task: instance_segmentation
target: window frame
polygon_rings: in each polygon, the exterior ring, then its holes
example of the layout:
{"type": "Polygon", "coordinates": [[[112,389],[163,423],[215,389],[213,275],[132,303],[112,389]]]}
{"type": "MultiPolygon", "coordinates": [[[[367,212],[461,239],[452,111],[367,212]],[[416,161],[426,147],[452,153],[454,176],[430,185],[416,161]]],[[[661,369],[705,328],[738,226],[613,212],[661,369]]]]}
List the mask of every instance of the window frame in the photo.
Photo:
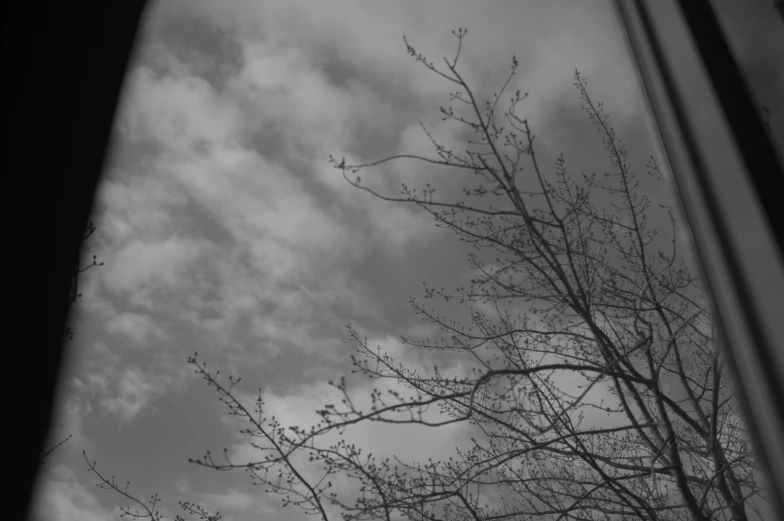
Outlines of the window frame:
{"type": "Polygon", "coordinates": [[[784,417],[780,404],[784,404],[784,330],[781,324],[784,314],[784,229],[776,230],[773,223],[782,222],[782,206],[775,188],[784,178],[782,165],[765,133],[759,113],[707,0],[615,0],[615,9],[624,27],[652,117],[651,127],[663,148],[681,216],[690,228],[698,270],[712,298],[713,315],[716,319],[719,342],[730,363],[726,364],[734,383],[757,456],[755,460],[766,476],[771,503],[784,520],[784,417]]]}

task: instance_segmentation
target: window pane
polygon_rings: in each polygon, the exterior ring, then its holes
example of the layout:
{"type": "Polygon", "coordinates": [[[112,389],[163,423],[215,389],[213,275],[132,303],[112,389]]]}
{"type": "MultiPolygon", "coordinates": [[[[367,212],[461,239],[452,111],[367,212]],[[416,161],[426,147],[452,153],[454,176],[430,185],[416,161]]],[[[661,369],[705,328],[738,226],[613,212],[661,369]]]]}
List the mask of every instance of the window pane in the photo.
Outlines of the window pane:
{"type": "Polygon", "coordinates": [[[58,435],[76,431],[77,452],[64,445],[42,488],[40,505],[49,516],[61,505],[97,519],[127,499],[88,487],[97,477],[84,471],[81,447],[98,454],[98,471],[132,481],[137,497],[157,492],[173,513],[180,498],[242,518],[301,519],[296,504],[282,511],[279,495],[290,494],[317,515],[336,520],[341,509],[364,518],[425,518],[644,519],[726,518],[758,507],[759,474],[718,344],[717,321],[693,251],[694,232],[679,214],[676,187],[619,20],[610,2],[318,2],[227,0],[223,2],[158,2],[151,11],[117,121],[115,153],[96,200],[96,232],[85,252],[97,253],[106,266],[85,271],[81,319],[74,329],[74,370],[66,379],[58,435]],[[220,456],[189,466],[182,462],[224,445],[230,458],[265,485],[256,488],[244,473],[209,473],[202,467],[226,463],[220,456]],[[222,372],[244,377],[241,385],[216,391],[239,416],[216,405],[215,380],[189,357],[195,352],[222,372]],[[265,403],[260,418],[252,412],[257,388],[265,403]],[[306,443],[298,444],[315,423],[325,430],[306,443]],[[328,384],[343,376],[350,381],[348,390],[328,384]],[[215,385],[192,378],[195,369],[215,385]],[[329,502],[334,491],[343,506],[329,502]]]}

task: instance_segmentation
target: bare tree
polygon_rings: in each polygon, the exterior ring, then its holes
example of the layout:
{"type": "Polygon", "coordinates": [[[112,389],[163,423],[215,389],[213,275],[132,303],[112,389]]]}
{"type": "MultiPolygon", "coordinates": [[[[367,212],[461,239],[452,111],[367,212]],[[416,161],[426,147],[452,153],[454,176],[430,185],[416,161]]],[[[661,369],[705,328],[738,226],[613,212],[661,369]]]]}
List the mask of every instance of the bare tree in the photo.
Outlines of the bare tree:
{"type": "Polygon", "coordinates": [[[44,465],[47,457],[51,455],[52,453],[69,440],[74,435],[69,435],[61,441],[44,451],[43,455],[41,457],[39,465],[44,465]]]}
{"type": "MultiPolygon", "coordinates": [[[[245,432],[262,456],[257,461],[217,463],[209,453],[194,463],[219,470],[244,469],[269,491],[327,521],[334,507],[347,519],[543,519],[746,520],[761,489],[750,448],[730,386],[722,372],[721,333],[711,322],[709,304],[678,248],[678,225],[671,206],[652,207],[602,106],[589,97],[586,80],[576,71],[574,84],[583,99],[582,108],[600,133],[612,170],[602,175],[569,175],[564,156],[558,157],[553,173],[539,163],[529,122],[517,113],[526,96],[516,91],[501,115],[502,98],[518,68],[516,57],[501,91],[485,99],[474,93],[456,66],[466,31],[459,29],[456,57],[437,67],[406,42],[409,55],[456,88],[442,114],[474,134],[462,155],[438,144],[426,129],[437,156],[399,155],[357,166],[330,158],[351,185],[382,200],[416,205],[478,250],[470,259],[476,276],[469,287],[453,291],[426,289],[425,299],[455,299],[472,306],[470,325],[450,321],[412,298],[414,311],[447,334],[438,341],[401,340],[411,348],[439,350],[472,359],[470,374],[446,377],[438,369],[422,375],[378,352],[349,327],[361,357],[353,357],[354,371],[376,380],[391,380],[404,384],[412,396],[372,391],[370,411],[359,409],[344,379],[333,385],[345,396],[341,405],[327,405],[319,413],[324,420],[311,429],[285,428],[274,418],[265,418],[260,392],[256,411],[251,411],[231,392],[237,380],[224,384],[194,356],[190,361],[230,408],[250,426],[245,432]],[[446,461],[411,465],[398,459],[380,461],[343,441],[326,447],[319,440],[364,422],[419,424],[434,428],[463,421],[479,433],[470,450],[446,461]],[[388,196],[364,184],[356,173],[392,161],[406,159],[450,169],[450,175],[470,175],[476,186],[462,190],[465,200],[438,199],[430,183],[422,192],[404,185],[400,196],[388,196]],[[331,482],[338,476],[357,483],[353,497],[336,492],[331,482]],[[322,468],[316,478],[294,462],[300,452],[322,468]],[[583,384],[577,393],[563,389],[569,379],[583,384]],[[435,420],[427,410],[439,406],[443,416],[435,420]],[[664,218],[666,226],[651,230],[650,222],[664,218]],[[607,418],[606,422],[587,421],[599,413],[607,418]],[[489,252],[495,259],[489,262],[480,258],[489,252]]],[[[652,157],[646,173],[664,184],[658,162],[652,157]]]]}
{"type": "MultiPolygon", "coordinates": [[[[111,490],[130,502],[132,506],[119,507],[120,518],[127,518],[133,521],[141,520],[158,521],[163,521],[164,517],[157,508],[162,498],[157,494],[152,494],[146,502],[130,491],[130,481],[123,484],[117,482],[115,476],[108,478],[104,477],[98,470],[95,461],[90,461],[83,450],[83,456],[88,466],[88,470],[96,476],[98,480],[97,486],[104,490],[111,490]]],[[[194,520],[203,521],[220,521],[223,516],[219,513],[212,513],[195,503],[187,501],[180,501],[179,505],[187,515],[192,515],[194,520]]],[[[177,514],[174,521],[184,521],[186,520],[177,514]]]]}
{"type": "Polygon", "coordinates": [[[783,22],[784,20],[784,0],[773,0],[773,6],[778,12],[783,22]]]}
{"type": "MultiPolygon", "coordinates": [[[[710,305],[678,248],[678,224],[670,205],[652,207],[601,104],[592,102],[585,79],[575,70],[575,86],[584,101],[582,107],[602,137],[612,170],[602,175],[569,175],[563,155],[550,173],[539,164],[529,123],[516,112],[526,95],[516,91],[499,118],[501,99],[519,68],[516,57],[502,89],[485,100],[474,92],[456,68],[466,31],[459,28],[456,56],[438,68],[405,42],[412,57],[456,88],[442,114],[474,134],[462,155],[440,145],[425,128],[437,156],[399,155],[366,164],[351,165],[329,158],[351,185],[387,202],[415,204],[476,249],[469,262],[476,275],[469,287],[450,292],[426,288],[425,299],[456,299],[472,308],[470,325],[448,320],[416,299],[410,299],[415,312],[447,335],[432,341],[401,340],[410,348],[433,350],[474,362],[465,374],[446,376],[437,368],[423,375],[373,348],[349,325],[349,335],[359,348],[352,372],[402,385],[409,393],[371,391],[369,411],[358,406],[345,378],[332,385],[344,396],[340,405],[329,404],[317,412],[323,420],[311,428],[285,427],[275,418],[265,416],[262,390],[253,409],[233,392],[239,379],[224,381],[195,356],[188,360],[234,415],[249,427],[242,431],[261,455],[257,461],[235,462],[224,448],[224,462],[215,462],[210,452],[190,462],[221,471],[244,469],[265,491],[326,521],[339,512],[344,519],[589,520],[747,520],[762,492],[749,443],[731,388],[722,371],[721,331],[710,320],[710,305]],[[366,422],[417,424],[433,428],[461,422],[477,433],[470,448],[445,462],[407,463],[399,458],[380,460],[343,440],[326,444],[322,441],[366,422]],[[404,185],[400,196],[385,195],[363,183],[355,173],[405,158],[470,176],[476,185],[462,190],[465,200],[437,199],[430,184],[421,192],[404,185]],[[336,479],[357,484],[349,491],[332,486],[336,479]],[[650,223],[664,219],[666,226],[652,229],[650,223]],[[577,393],[563,383],[578,382],[577,393]]],[[[98,473],[88,460],[102,487],[114,490],[138,506],[126,516],[158,520],[156,495],[146,504],[98,473]]],[[[666,187],[658,162],[652,157],[646,173],[666,187]]],[[[191,503],[180,503],[184,509],[206,520],[219,519],[191,503]]]]}

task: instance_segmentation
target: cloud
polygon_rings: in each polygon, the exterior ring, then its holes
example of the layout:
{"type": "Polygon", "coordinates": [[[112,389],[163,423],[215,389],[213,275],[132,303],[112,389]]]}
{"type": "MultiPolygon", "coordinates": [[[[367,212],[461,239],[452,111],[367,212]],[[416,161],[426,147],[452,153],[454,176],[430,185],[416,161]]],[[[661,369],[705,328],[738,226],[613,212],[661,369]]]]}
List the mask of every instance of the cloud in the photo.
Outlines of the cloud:
{"type": "MultiPolygon", "coordinates": [[[[129,83],[125,130],[128,137],[149,134],[167,144],[167,150],[182,152],[203,141],[215,149],[215,159],[208,167],[210,172],[224,172],[220,148],[237,140],[244,142],[243,134],[265,127],[279,129],[287,137],[277,149],[296,150],[299,156],[324,162],[326,153],[347,151],[367,133],[401,137],[401,145],[425,143],[416,122],[435,95],[444,95],[450,84],[415,62],[406,54],[399,31],[406,27],[416,45],[440,64],[439,56],[452,53],[455,42],[449,31],[459,25],[472,27],[463,53],[466,78],[480,81],[479,90],[490,88],[479,80],[502,80],[506,63],[501,56],[517,51],[523,64],[520,77],[524,91],[532,91],[532,100],[525,109],[531,122],[552,118],[552,105],[568,98],[575,111],[580,103],[578,95],[563,97],[571,89],[573,68],[580,67],[628,116],[638,109],[631,98],[636,92],[620,34],[590,30],[595,25],[612,25],[610,6],[585,8],[568,4],[531,4],[524,15],[512,4],[505,3],[490,11],[467,4],[402,4],[389,7],[342,1],[328,7],[299,2],[253,2],[230,0],[218,6],[205,2],[172,2],[156,8],[156,24],[164,26],[184,12],[199,19],[205,17],[240,40],[244,66],[221,93],[205,81],[177,71],[171,77],[157,78],[149,68],[140,67],[129,83]],[[517,35],[515,45],[510,47],[503,27],[517,35]],[[482,44],[470,45],[473,34],[482,35],[482,44]]],[[[382,205],[370,196],[362,198],[348,189],[335,171],[318,165],[317,176],[361,205],[391,253],[400,254],[409,241],[433,229],[427,219],[401,206],[382,205]]],[[[271,223],[270,213],[281,218],[273,220],[288,233],[294,228],[310,231],[315,220],[306,213],[294,211],[279,215],[275,212],[262,212],[262,222],[271,223]]],[[[315,207],[301,192],[278,205],[299,209],[315,207]]],[[[209,182],[193,179],[201,192],[221,183],[211,176],[209,182]]],[[[257,177],[270,178],[269,165],[242,167],[264,173],[257,177]]],[[[405,165],[387,172],[398,176],[417,169],[405,165]]],[[[234,202],[225,189],[219,199],[234,202]]],[[[199,169],[191,163],[176,171],[199,169]]],[[[254,201],[260,201],[259,193],[251,190],[254,201]]],[[[277,200],[276,194],[267,194],[267,200],[277,200]]],[[[275,264],[285,264],[280,253],[275,264]]]]}
{"type": "MultiPolygon", "coordinates": [[[[312,271],[306,262],[308,252],[319,251],[319,259],[334,260],[338,254],[362,249],[348,247],[350,237],[339,221],[340,213],[336,208],[328,212],[297,176],[266,160],[253,150],[240,146],[232,136],[240,130],[235,116],[222,114],[236,112],[236,106],[227,98],[220,98],[213,93],[193,103],[189,102],[190,80],[157,80],[145,75],[145,80],[132,89],[134,93],[125,105],[125,111],[134,115],[135,126],[143,129],[166,143],[171,156],[161,159],[157,169],[162,177],[160,188],[164,191],[184,192],[200,204],[231,233],[235,241],[247,248],[255,268],[277,280],[297,276],[312,271]],[[189,148],[196,142],[203,143],[206,148],[196,152],[189,148]],[[167,125],[167,121],[178,121],[177,125],[167,125]]],[[[142,252],[138,244],[126,246],[125,255],[134,260],[142,252]]],[[[167,252],[172,246],[170,239],[157,247],[167,252]]]]}
{"type": "MultiPolygon", "coordinates": [[[[66,389],[58,399],[58,405],[55,410],[52,427],[50,431],[46,445],[47,448],[53,447],[70,436],[71,438],[53,452],[49,458],[59,459],[62,454],[74,451],[89,450],[93,449],[93,442],[85,435],[85,420],[91,415],[93,408],[89,401],[78,397],[73,389],[66,389]]],[[[72,382],[73,386],[78,392],[84,385],[78,378],[74,378],[72,382]]]]}
{"type": "MultiPolygon", "coordinates": [[[[284,41],[279,45],[273,40],[250,40],[242,42],[245,66],[238,76],[229,80],[225,92],[217,93],[205,82],[187,77],[157,79],[142,65],[129,84],[127,99],[124,105],[124,134],[137,140],[150,136],[166,144],[167,155],[188,156],[167,168],[203,198],[212,196],[211,207],[221,203],[238,203],[237,209],[248,210],[248,198],[258,214],[263,208],[262,201],[278,201],[278,195],[285,195],[272,213],[286,212],[273,220],[264,212],[264,222],[278,224],[287,233],[307,218],[308,226],[298,227],[299,231],[320,231],[313,224],[329,223],[332,217],[319,212],[321,220],[311,219],[311,212],[301,210],[317,207],[316,202],[304,195],[291,172],[271,172],[273,166],[251,156],[240,144],[248,145],[248,138],[265,128],[279,129],[287,137],[276,150],[263,150],[272,157],[284,150],[296,157],[305,157],[309,162],[326,163],[327,154],[350,148],[367,130],[389,136],[399,113],[376,90],[350,78],[346,86],[336,86],[312,55],[284,41]],[[210,158],[194,157],[188,153],[198,144],[208,146],[210,158]]],[[[413,226],[394,226],[399,236],[404,232],[412,237],[431,227],[413,226]]],[[[339,174],[332,169],[329,179],[340,179],[339,174]]],[[[347,185],[341,179],[336,187],[346,189],[347,185]]],[[[382,226],[391,219],[379,219],[376,223],[382,226]]],[[[394,215],[404,212],[396,209],[388,211],[394,215]]],[[[356,204],[355,200],[342,203],[356,204]]]]}
{"type": "Polygon", "coordinates": [[[41,482],[31,509],[31,521],[114,521],[116,517],[113,512],[100,504],[96,497],[83,485],[77,481],[72,471],[66,467],[61,465],[53,470],[52,477],[41,482]]]}
{"type": "MultiPolygon", "coordinates": [[[[491,11],[472,2],[435,1],[424,4],[414,3],[374,4],[345,0],[316,5],[302,0],[270,1],[228,0],[219,4],[200,0],[193,2],[171,2],[162,18],[174,16],[183,10],[204,15],[242,41],[274,42],[278,48],[293,47],[313,57],[312,61],[328,72],[333,62],[340,61],[344,76],[359,76],[374,85],[383,84],[411,97],[443,96],[450,85],[407,55],[402,37],[405,33],[413,45],[438,67],[445,68],[442,57],[454,57],[457,40],[450,32],[459,27],[469,28],[461,54],[462,71],[467,81],[479,85],[483,91],[499,86],[508,69],[512,53],[516,53],[521,63],[519,83],[511,87],[531,93],[540,109],[532,108],[537,114],[536,121],[547,118],[548,106],[571,88],[573,71],[577,67],[595,80],[596,86],[632,112],[639,110],[632,98],[638,89],[621,28],[617,22],[610,2],[586,5],[562,1],[526,3],[498,2],[491,11]],[[614,29],[596,31],[597,27],[614,29]]],[[[338,84],[341,78],[336,74],[329,77],[338,84]]]]}
{"type": "MultiPolygon", "coordinates": [[[[99,197],[105,209],[106,243],[115,245],[105,260],[108,267],[100,277],[109,290],[132,295],[131,304],[152,311],[164,291],[188,292],[179,316],[219,331],[236,322],[237,316],[269,303],[304,316],[300,307],[280,305],[291,299],[286,292],[308,290],[323,300],[330,294],[341,295],[340,304],[366,310],[373,306],[354,304],[364,301],[361,285],[351,280],[350,269],[363,259],[369,248],[380,247],[400,261],[409,246],[433,236],[434,228],[428,215],[400,205],[381,205],[373,197],[364,197],[341,180],[338,199],[325,200],[323,189],[313,186],[311,176],[322,171],[298,172],[249,148],[248,135],[265,125],[281,128],[299,153],[291,157],[307,157],[350,146],[363,129],[376,129],[390,139],[397,113],[388,99],[366,83],[348,77],[342,86],[320,60],[284,41],[254,39],[242,42],[244,68],[219,91],[212,84],[191,75],[190,69],[174,67],[179,58],[167,54],[168,75],[141,63],[130,74],[117,127],[123,146],[133,151],[146,143],[155,143],[143,163],[136,159],[118,160],[114,174],[103,186],[99,197]],[[187,206],[194,202],[225,230],[232,241],[220,256],[210,241],[198,237],[198,227],[183,235],[187,220],[193,221],[187,206]],[[247,273],[246,287],[234,290],[222,273],[247,273]],[[219,298],[203,299],[201,291],[216,291],[219,298]],[[202,259],[210,260],[210,266],[203,270],[202,259]]],[[[156,332],[138,314],[112,317],[109,332],[124,332],[140,343],[156,332]]],[[[256,325],[256,330],[270,330],[271,324],[256,325]]]]}
{"type": "Polygon", "coordinates": [[[107,331],[117,334],[124,335],[130,338],[139,345],[145,344],[150,337],[162,338],[166,335],[149,314],[143,314],[128,312],[115,315],[106,325],[107,331]]]}
{"type": "Polygon", "coordinates": [[[119,420],[124,423],[129,422],[138,416],[148,405],[153,396],[161,393],[165,389],[161,381],[152,381],[143,370],[135,368],[125,368],[118,376],[120,377],[116,381],[116,388],[112,391],[114,396],[105,397],[100,402],[102,407],[118,416],[119,420]]]}
{"type": "MultiPolygon", "coordinates": [[[[176,223],[172,218],[172,213],[181,211],[188,200],[172,181],[163,176],[153,176],[147,173],[136,172],[133,166],[120,164],[113,167],[111,176],[104,179],[99,186],[97,196],[99,208],[99,219],[98,236],[103,238],[102,247],[122,245],[141,234],[152,234],[159,237],[163,234],[172,232],[172,225],[176,223]]],[[[155,163],[151,162],[146,168],[154,167],[155,163]]],[[[115,164],[121,160],[114,158],[115,164]]]]}
{"type": "MultiPolygon", "coordinates": [[[[205,241],[170,236],[164,239],[149,227],[137,226],[138,234],[156,239],[130,238],[117,253],[114,272],[106,274],[107,286],[133,292],[134,303],[150,308],[155,297],[152,288],[168,287],[185,291],[184,273],[191,275],[187,282],[196,284],[184,299],[185,305],[180,317],[225,336],[242,317],[269,306],[290,323],[309,320],[324,301],[367,311],[373,307],[349,273],[352,266],[361,261],[371,239],[399,252],[409,236],[419,233],[420,227],[399,211],[373,212],[371,219],[355,219],[349,200],[344,206],[325,203],[310,181],[232,140],[236,129],[228,123],[212,136],[199,131],[200,110],[234,112],[225,97],[220,103],[209,85],[199,84],[209,95],[203,93],[198,106],[178,107],[179,99],[188,99],[189,94],[173,95],[178,83],[170,79],[165,82],[143,73],[128,96],[124,110],[139,113],[131,117],[134,139],[142,139],[143,129],[156,128],[155,138],[164,141],[172,153],[158,158],[158,192],[174,191],[196,203],[232,237],[228,248],[214,249],[205,241]],[[166,130],[145,119],[155,113],[158,122],[179,118],[184,126],[180,141],[166,140],[166,130]],[[187,145],[204,138],[206,147],[195,152],[187,145]],[[209,266],[200,271],[198,259],[209,258],[209,266]],[[378,223],[377,228],[363,226],[366,222],[378,223]],[[317,307],[310,304],[318,299],[323,302],[317,307]],[[170,112],[178,117],[163,117],[170,112]],[[166,94],[155,94],[161,88],[166,94]]],[[[105,190],[108,209],[112,200],[125,201],[119,194],[128,188],[118,186],[105,190]]],[[[164,196],[157,196],[169,213],[179,209],[180,203],[164,196]]],[[[255,331],[271,331],[272,324],[255,324],[255,331]]],[[[158,231],[172,229],[171,222],[158,227],[158,231]]],[[[187,81],[181,87],[187,92],[190,88],[187,81]]],[[[227,116],[219,120],[238,122],[227,116]]]]}
{"type": "Polygon", "coordinates": [[[131,143],[152,139],[161,143],[169,154],[185,152],[198,143],[224,144],[236,136],[240,115],[238,108],[228,99],[221,97],[207,81],[199,77],[186,74],[156,76],[148,66],[140,65],[130,71],[117,128],[125,140],[131,143]]]}
{"type": "Polygon", "coordinates": [[[237,511],[235,510],[246,511],[255,503],[255,498],[250,494],[242,492],[229,488],[225,493],[219,494],[204,494],[203,496],[206,500],[215,504],[222,510],[228,510],[237,511]]]}
{"type": "Polygon", "coordinates": [[[149,242],[138,239],[133,240],[120,250],[110,263],[105,278],[109,287],[116,290],[132,292],[151,287],[179,290],[187,281],[186,271],[210,249],[209,243],[200,240],[173,236],[158,242],[149,242]]]}
{"type": "Polygon", "coordinates": [[[246,66],[237,79],[243,87],[257,93],[265,102],[262,106],[269,117],[278,120],[285,120],[286,124],[298,130],[307,130],[306,134],[301,136],[305,145],[312,144],[307,141],[312,138],[318,139],[322,136],[339,142],[349,138],[352,128],[346,125],[355,113],[351,106],[351,100],[342,89],[330,83],[328,76],[314,64],[303,50],[287,46],[278,46],[274,41],[245,42],[244,49],[246,66]]]}

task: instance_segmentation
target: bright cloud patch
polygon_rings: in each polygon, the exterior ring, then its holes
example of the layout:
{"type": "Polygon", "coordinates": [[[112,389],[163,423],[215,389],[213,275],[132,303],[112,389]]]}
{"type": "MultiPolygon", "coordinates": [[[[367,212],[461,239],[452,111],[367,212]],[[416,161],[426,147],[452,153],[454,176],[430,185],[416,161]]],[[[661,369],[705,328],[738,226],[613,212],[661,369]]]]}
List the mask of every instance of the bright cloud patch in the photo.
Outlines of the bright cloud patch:
{"type": "Polygon", "coordinates": [[[107,325],[107,330],[111,332],[125,335],[131,338],[139,345],[143,345],[151,338],[164,336],[163,332],[156,324],[150,315],[134,313],[123,313],[115,316],[112,319],[107,325]]]}
{"type": "Polygon", "coordinates": [[[143,372],[137,369],[126,368],[121,374],[113,392],[114,395],[101,400],[101,406],[110,412],[115,413],[122,422],[129,422],[141,413],[155,392],[159,392],[160,388],[148,379],[143,372]]]}

